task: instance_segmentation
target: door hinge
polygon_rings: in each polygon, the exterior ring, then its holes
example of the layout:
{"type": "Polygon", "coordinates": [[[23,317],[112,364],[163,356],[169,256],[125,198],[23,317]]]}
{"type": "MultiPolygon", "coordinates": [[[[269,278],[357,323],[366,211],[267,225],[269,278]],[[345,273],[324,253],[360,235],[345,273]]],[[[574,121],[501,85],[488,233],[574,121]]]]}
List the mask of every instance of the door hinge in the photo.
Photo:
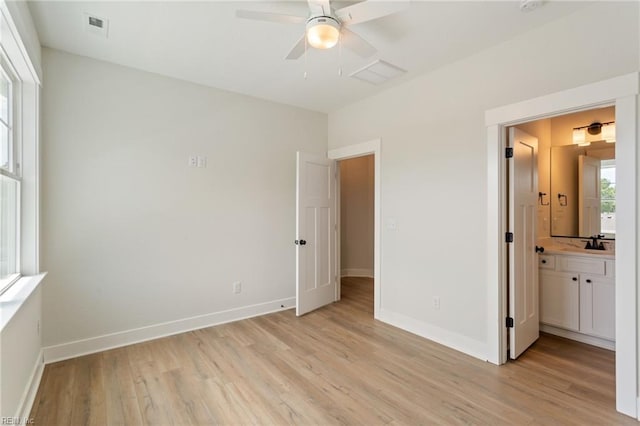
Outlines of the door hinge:
{"type": "Polygon", "coordinates": [[[512,317],[506,317],[506,327],[509,328],[513,328],[514,326],[514,321],[512,317]]]}
{"type": "Polygon", "coordinates": [[[506,232],[505,235],[505,242],[508,243],[512,243],[514,239],[514,236],[512,232],[506,232]]]}
{"type": "Polygon", "coordinates": [[[511,147],[506,147],[505,150],[505,158],[510,159],[508,158],[513,158],[514,154],[513,148],[511,147]]]}

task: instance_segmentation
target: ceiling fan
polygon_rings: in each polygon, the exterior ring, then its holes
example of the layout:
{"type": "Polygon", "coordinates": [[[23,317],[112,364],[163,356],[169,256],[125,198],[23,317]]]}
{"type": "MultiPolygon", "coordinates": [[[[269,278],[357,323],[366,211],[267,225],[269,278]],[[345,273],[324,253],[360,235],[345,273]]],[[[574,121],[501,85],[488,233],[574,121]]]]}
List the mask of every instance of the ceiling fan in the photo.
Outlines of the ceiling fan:
{"type": "Polygon", "coordinates": [[[333,47],[340,41],[343,46],[363,57],[371,56],[377,51],[372,45],[348,28],[353,25],[377,19],[400,11],[408,7],[409,1],[385,1],[367,0],[335,10],[331,6],[330,0],[307,0],[310,12],[308,17],[244,10],[236,10],[236,16],[240,18],[283,23],[299,24],[306,23],[306,30],[287,55],[285,59],[297,59],[305,53],[307,44],[317,49],[328,49],[333,47]]]}

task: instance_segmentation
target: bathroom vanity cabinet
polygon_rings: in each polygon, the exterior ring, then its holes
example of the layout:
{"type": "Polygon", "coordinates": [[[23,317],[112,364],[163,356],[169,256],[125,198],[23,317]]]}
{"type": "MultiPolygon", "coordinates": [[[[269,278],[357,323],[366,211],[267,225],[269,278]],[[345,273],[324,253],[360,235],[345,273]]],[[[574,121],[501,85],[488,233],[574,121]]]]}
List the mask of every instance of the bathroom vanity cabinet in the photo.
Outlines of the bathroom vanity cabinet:
{"type": "Polygon", "coordinates": [[[600,255],[546,254],[539,256],[539,285],[541,330],[610,349],[615,348],[615,261],[612,256],[600,255]]]}

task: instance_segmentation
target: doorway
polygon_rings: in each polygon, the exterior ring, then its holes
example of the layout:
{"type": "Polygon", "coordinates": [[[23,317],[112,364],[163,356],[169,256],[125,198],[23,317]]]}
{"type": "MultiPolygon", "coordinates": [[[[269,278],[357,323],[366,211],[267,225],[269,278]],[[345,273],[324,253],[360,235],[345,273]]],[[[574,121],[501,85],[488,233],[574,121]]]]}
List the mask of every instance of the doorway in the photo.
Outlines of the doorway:
{"type": "Polygon", "coordinates": [[[337,161],[338,180],[337,184],[339,205],[337,211],[340,240],[336,241],[339,247],[339,261],[340,291],[343,285],[371,287],[373,282],[374,216],[374,156],[372,154],[343,160],[337,161]]]}
{"type": "Polygon", "coordinates": [[[369,154],[364,156],[338,161],[339,180],[338,184],[340,204],[339,212],[340,240],[340,277],[364,277],[373,278],[373,260],[374,196],[374,156],[369,154]]]}
{"type": "MultiPolygon", "coordinates": [[[[374,285],[374,319],[379,317],[381,302],[381,287],[382,289],[380,262],[380,186],[380,169],[381,162],[380,149],[381,142],[379,139],[331,150],[327,153],[329,158],[342,162],[350,159],[369,158],[373,182],[372,195],[373,199],[372,238],[372,263],[370,268],[365,260],[360,261],[356,259],[345,257],[349,262],[356,261],[342,266],[342,246],[340,242],[342,238],[341,225],[338,226],[337,246],[335,251],[336,261],[340,275],[347,274],[355,275],[372,274],[374,285]]],[[[338,284],[336,300],[340,299],[340,287],[338,284]]],[[[341,209],[338,205],[338,215],[341,215],[341,209]]],[[[336,199],[340,200],[340,193],[336,199]]]]}
{"type": "Polygon", "coordinates": [[[635,178],[637,167],[637,152],[639,73],[630,74],[486,111],[486,119],[488,142],[487,172],[488,194],[487,230],[488,240],[487,288],[488,292],[488,360],[497,364],[506,362],[503,350],[506,340],[505,314],[506,280],[505,272],[506,250],[503,243],[506,230],[505,209],[506,196],[501,188],[505,188],[505,167],[502,163],[506,127],[544,117],[551,117],[602,106],[615,105],[616,109],[617,157],[616,174],[620,183],[616,189],[617,215],[616,263],[615,270],[617,288],[615,297],[616,349],[616,410],[637,419],[637,388],[638,378],[637,355],[637,274],[635,263],[637,256],[637,183],[635,178]]]}
{"type": "Polygon", "coordinates": [[[509,327],[507,358],[515,359],[537,340],[541,331],[611,350],[615,350],[615,192],[616,185],[615,162],[615,132],[602,132],[605,126],[615,127],[615,106],[610,106],[531,121],[508,127],[510,145],[516,151],[524,144],[536,144],[536,158],[529,162],[526,149],[507,160],[509,204],[507,209],[521,208],[526,204],[531,215],[508,213],[509,230],[514,230],[514,241],[510,245],[508,269],[515,269],[509,276],[507,318],[514,318],[513,327],[509,327]],[[593,240],[597,241],[592,249],[585,249],[593,240]],[[534,288],[527,288],[530,282],[534,288]]]}

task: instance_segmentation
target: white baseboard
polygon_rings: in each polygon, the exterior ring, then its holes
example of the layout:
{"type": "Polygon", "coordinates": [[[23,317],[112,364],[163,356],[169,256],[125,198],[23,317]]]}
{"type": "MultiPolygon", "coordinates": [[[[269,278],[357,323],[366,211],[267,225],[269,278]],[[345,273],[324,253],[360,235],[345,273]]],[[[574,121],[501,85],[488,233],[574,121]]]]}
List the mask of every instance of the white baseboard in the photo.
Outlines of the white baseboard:
{"type": "Polygon", "coordinates": [[[487,350],[485,342],[481,342],[459,334],[441,328],[400,314],[381,309],[377,319],[384,322],[453,349],[484,361],[487,361],[487,350]]]}
{"type": "MultiPolygon", "coordinates": [[[[22,399],[20,403],[15,417],[23,420],[28,419],[31,412],[42,377],[44,369],[43,354],[43,350],[41,349],[36,362],[32,371],[28,385],[24,392],[22,399]]],[[[24,425],[27,422],[23,422],[24,425]]]]}
{"type": "Polygon", "coordinates": [[[44,362],[50,363],[124,346],[194,330],[289,309],[295,306],[295,298],[293,297],[212,313],[163,323],[90,338],[47,347],[44,348],[44,362]]]}
{"type": "Polygon", "coordinates": [[[366,277],[373,278],[374,274],[373,269],[355,268],[344,268],[346,269],[341,269],[341,277],[366,277]]]}
{"type": "Polygon", "coordinates": [[[588,344],[613,351],[615,351],[615,341],[608,340],[571,331],[559,328],[544,324],[540,324],[540,331],[588,344]]]}

